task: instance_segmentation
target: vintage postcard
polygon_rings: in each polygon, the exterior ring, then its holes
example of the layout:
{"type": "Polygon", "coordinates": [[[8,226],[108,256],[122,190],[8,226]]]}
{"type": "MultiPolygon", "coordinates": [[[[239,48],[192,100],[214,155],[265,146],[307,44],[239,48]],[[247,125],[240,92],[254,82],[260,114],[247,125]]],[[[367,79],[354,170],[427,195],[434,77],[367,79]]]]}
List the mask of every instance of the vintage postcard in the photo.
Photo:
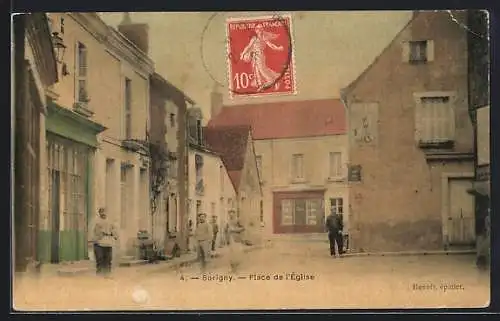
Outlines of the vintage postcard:
{"type": "Polygon", "coordinates": [[[486,10],[444,10],[440,11],[158,12],[85,13],[81,12],[35,13],[13,16],[13,174],[12,293],[13,311],[178,311],[223,310],[459,308],[488,307],[490,300],[490,267],[489,16],[486,10]]]}

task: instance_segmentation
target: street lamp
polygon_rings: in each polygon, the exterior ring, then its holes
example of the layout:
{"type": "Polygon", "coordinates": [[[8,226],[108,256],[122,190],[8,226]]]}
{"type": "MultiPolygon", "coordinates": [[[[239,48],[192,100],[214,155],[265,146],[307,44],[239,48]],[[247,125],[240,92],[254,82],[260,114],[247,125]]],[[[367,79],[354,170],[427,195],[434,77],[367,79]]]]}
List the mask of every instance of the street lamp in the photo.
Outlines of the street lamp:
{"type": "Polygon", "coordinates": [[[56,56],[56,60],[58,63],[62,63],[63,61],[64,54],[66,49],[66,45],[64,43],[62,38],[60,37],[58,32],[53,32],[52,35],[53,45],[55,50],[56,56]]]}

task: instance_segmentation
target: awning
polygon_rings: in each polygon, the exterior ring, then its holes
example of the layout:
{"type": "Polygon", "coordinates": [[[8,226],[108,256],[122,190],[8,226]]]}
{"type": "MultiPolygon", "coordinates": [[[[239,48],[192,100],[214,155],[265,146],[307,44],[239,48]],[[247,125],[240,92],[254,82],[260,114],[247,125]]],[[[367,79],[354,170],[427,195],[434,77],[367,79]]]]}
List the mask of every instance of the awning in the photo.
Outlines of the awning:
{"type": "Polygon", "coordinates": [[[488,181],[483,181],[477,182],[477,181],[473,183],[473,187],[472,188],[467,190],[467,192],[474,195],[487,196],[489,197],[490,195],[490,182],[488,181]]]}

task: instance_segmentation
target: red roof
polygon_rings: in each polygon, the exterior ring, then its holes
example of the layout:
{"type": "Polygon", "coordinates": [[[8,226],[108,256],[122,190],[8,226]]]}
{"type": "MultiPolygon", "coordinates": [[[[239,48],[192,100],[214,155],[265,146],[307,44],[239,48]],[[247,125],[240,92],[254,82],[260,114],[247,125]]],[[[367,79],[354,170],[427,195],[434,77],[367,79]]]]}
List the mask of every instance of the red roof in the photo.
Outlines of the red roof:
{"type": "Polygon", "coordinates": [[[245,159],[251,128],[247,124],[242,126],[219,126],[207,128],[204,129],[204,136],[207,147],[219,154],[222,160],[234,187],[238,190],[242,170],[244,169],[245,159]]]}
{"type": "Polygon", "coordinates": [[[267,103],[251,104],[231,106],[224,106],[218,115],[212,118],[207,127],[234,125],[250,125],[252,128],[253,139],[265,139],[292,138],[346,134],[346,114],[344,105],[340,99],[324,99],[322,100],[314,100],[267,103]]]}

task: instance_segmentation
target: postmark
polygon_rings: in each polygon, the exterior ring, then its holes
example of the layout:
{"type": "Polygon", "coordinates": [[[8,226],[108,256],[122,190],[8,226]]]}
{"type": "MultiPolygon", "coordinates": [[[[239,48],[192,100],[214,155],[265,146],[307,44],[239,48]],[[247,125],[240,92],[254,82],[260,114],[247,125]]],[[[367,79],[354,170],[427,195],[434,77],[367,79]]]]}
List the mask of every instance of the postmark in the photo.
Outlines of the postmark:
{"type": "Polygon", "coordinates": [[[228,85],[230,98],[238,98],[274,95],[288,95],[296,93],[295,69],[292,33],[292,22],[291,15],[275,15],[270,16],[230,18],[226,19],[226,30],[228,85]]]}

